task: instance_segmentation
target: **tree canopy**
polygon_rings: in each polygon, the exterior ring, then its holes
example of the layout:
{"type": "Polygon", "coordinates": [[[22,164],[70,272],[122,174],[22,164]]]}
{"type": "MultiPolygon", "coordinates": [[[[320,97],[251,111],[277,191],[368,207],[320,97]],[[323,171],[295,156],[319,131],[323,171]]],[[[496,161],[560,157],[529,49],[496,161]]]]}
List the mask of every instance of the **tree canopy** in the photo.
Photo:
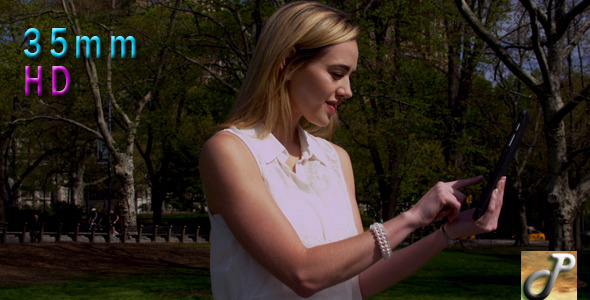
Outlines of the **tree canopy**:
{"type": "MultiPolygon", "coordinates": [[[[519,110],[530,110],[533,120],[518,154],[508,173],[509,183],[498,235],[508,237],[517,234],[524,243],[527,225],[549,230],[554,248],[575,249],[574,230],[579,236],[582,207],[590,192],[587,112],[589,87],[588,62],[589,1],[454,1],[375,1],[322,1],[349,13],[361,28],[359,67],[353,81],[354,96],[339,109],[340,128],[332,140],[349,151],[354,168],[358,201],[366,219],[389,219],[412,206],[434,183],[490,173],[519,110]],[[556,220],[550,223],[543,221],[548,214],[556,220]],[[560,227],[560,222],[568,224],[571,232],[560,227]]],[[[96,140],[103,142],[112,160],[116,202],[121,204],[127,225],[135,225],[135,200],[138,186],[150,187],[155,224],[159,222],[164,206],[185,210],[204,209],[205,201],[197,164],[200,148],[226,118],[239,89],[264,22],[285,1],[116,1],[64,0],[60,1],[0,1],[1,46],[0,79],[4,84],[0,106],[0,197],[0,221],[5,220],[5,209],[22,190],[56,190],[61,184],[82,192],[91,182],[104,189],[105,166],[96,163],[96,140]],[[43,95],[24,96],[24,67],[43,66],[43,95]],[[51,96],[51,66],[66,66],[71,78],[69,91],[64,96],[51,96]],[[131,58],[130,41],[126,45],[126,58],[118,44],[112,58],[110,36],[134,37],[136,57],[131,58]],[[36,59],[26,56],[24,50],[34,51],[27,28],[39,29],[41,53],[36,59]],[[62,50],[58,43],[50,43],[62,36],[68,45],[65,57],[54,57],[49,49],[62,50]],[[94,35],[100,40],[100,58],[97,54],[98,43],[89,41],[94,35]],[[54,28],[66,28],[66,33],[59,31],[52,38],[54,28]],[[88,36],[89,42],[76,42],[81,36],[88,36]]],[[[465,191],[477,198],[482,185],[465,191]]],[[[64,80],[59,76],[57,86],[63,86],[64,80]]]]}

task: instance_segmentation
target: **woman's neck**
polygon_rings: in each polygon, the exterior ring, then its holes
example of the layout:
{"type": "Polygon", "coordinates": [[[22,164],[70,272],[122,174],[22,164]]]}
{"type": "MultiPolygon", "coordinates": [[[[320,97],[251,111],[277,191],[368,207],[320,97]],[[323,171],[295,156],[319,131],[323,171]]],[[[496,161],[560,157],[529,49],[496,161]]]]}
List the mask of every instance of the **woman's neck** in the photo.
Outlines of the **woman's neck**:
{"type": "Polygon", "coordinates": [[[298,129],[298,125],[296,124],[286,131],[278,129],[273,131],[273,134],[278,141],[285,147],[290,155],[296,157],[301,158],[301,146],[298,129]]]}

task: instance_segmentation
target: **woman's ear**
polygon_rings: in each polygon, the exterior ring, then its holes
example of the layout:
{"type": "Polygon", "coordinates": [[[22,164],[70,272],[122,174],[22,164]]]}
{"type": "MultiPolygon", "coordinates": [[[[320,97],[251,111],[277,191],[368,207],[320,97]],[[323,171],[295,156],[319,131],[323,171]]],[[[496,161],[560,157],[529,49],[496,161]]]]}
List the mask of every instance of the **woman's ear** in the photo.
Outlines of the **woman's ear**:
{"type": "Polygon", "coordinates": [[[296,49],[293,47],[292,47],[289,53],[281,63],[280,68],[281,72],[282,70],[283,72],[288,60],[290,60],[292,56],[296,53],[296,49]]]}

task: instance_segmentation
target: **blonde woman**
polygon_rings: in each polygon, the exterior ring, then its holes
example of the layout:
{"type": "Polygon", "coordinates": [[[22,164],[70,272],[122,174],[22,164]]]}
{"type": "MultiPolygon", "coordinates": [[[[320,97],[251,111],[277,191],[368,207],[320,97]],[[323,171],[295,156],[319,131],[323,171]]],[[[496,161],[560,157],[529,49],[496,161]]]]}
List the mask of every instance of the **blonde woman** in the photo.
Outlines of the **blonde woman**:
{"type": "Polygon", "coordinates": [[[333,132],[338,106],[352,96],[350,78],[357,68],[358,51],[356,39],[360,31],[343,12],[314,2],[294,2],[283,6],[268,20],[258,43],[236,105],[223,130],[212,137],[203,148],[200,161],[200,169],[207,196],[212,227],[211,240],[211,273],[213,294],[218,299],[361,299],[375,294],[411,274],[447,246],[451,239],[495,230],[502,202],[505,179],[500,181],[485,215],[475,223],[471,218],[472,212],[459,212],[465,197],[459,189],[480,182],[480,177],[437,184],[410,210],[386,222],[373,224],[369,230],[364,231],[355,197],[353,174],[350,160],[345,150],[317,136],[328,136],[333,132]],[[390,251],[412,231],[447,216],[449,221],[440,229],[416,243],[395,252],[390,251]]]}

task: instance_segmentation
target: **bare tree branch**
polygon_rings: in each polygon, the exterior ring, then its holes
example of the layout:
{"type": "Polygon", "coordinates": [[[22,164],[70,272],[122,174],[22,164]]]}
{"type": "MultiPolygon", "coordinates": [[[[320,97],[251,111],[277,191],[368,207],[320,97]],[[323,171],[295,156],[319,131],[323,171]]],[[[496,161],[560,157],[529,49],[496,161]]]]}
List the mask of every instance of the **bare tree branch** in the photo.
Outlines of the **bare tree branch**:
{"type": "Polygon", "coordinates": [[[540,82],[529,73],[527,72],[514,61],[510,55],[495,36],[485,28],[473,13],[465,1],[466,0],[454,0],[457,7],[460,12],[466,20],[471,26],[479,37],[483,39],[492,49],[504,64],[521,80],[530,88],[534,91],[539,92],[540,82]]]}
{"type": "Polygon", "coordinates": [[[33,18],[47,14],[55,14],[59,16],[62,15],[62,12],[53,10],[47,10],[40,12],[36,13],[27,15],[19,16],[18,15],[16,19],[4,20],[0,20],[0,24],[14,24],[14,23],[23,21],[28,19],[33,18]]]}
{"type": "Polygon", "coordinates": [[[546,31],[549,31],[551,26],[550,23],[548,16],[540,9],[539,8],[534,1],[530,0],[520,0],[520,1],[527,10],[530,8],[530,12],[534,13],[536,19],[538,19],[541,24],[542,24],[546,31]]]}
{"type": "Polygon", "coordinates": [[[562,60],[563,60],[570,55],[573,50],[577,45],[583,36],[590,28],[590,20],[588,20],[570,41],[568,45],[565,48],[562,56],[562,60]]]}
{"type": "Polygon", "coordinates": [[[578,198],[580,202],[580,205],[584,200],[589,198],[590,196],[590,175],[586,176],[588,177],[585,177],[574,191],[574,192],[577,196],[577,200],[578,198]]]}
{"type": "Polygon", "coordinates": [[[538,135],[537,133],[539,129],[542,117],[542,114],[538,114],[535,123],[533,132],[535,133],[533,137],[533,141],[528,145],[528,149],[524,155],[524,157],[521,162],[520,166],[517,166],[517,172],[518,176],[520,176],[524,170],[527,165],[527,162],[533,153],[534,148],[537,143],[538,135]]]}
{"type": "MultiPolygon", "coordinates": [[[[544,83],[548,86],[550,84],[549,71],[549,67],[547,62],[547,58],[542,48],[540,38],[541,34],[538,26],[537,19],[538,12],[539,10],[536,6],[533,1],[529,0],[520,0],[523,5],[529,14],[531,22],[530,24],[532,31],[531,39],[532,37],[533,50],[537,59],[544,83]]],[[[546,31],[547,35],[551,34],[546,31]]]]}
{"type": "Polygon", "coordinates": [[[240,14],[239,11],[236,11],[235,14],[242,32],[241,36],[242,38],[242,42],[245,48],[244,55],[243,59],[248,60],[244,62],[247,66],[249,63],[249,55],[250,49],[249,44],[247,40],[247,34],[246,36],[247,31],[242,28],[245,28],[240,14]]]}
{"type": "Polygon", "coordinates": [[[551,121],[554,125],[560,122],[583,101],[588,101],[590,96],[590,83],[580,91],[580,93],[570,101],[563,106],[553,117],[551,121]]]}
{"type": "MultiPolygon", "coordinates": [[[[588,153],[590,153],[590,147],[583,147],[585,148],[576,149],[575,151],[571,151],[568,155],[568,160],[569,164],[567,166],[571,165],[576,157],[577,156],[581,154],[588,153]]],[[[564,170],[566,169],[565,167],[564,170]]]]}
{"type": "Polygon", "coordinates": [[[49,156],[55,151],[51,150],[45,150],[41,156],[37,157],[37,158],[32,164],[28,166],[18,179],[16,180],[11,188],[14,192],[14,190],[18,190],[26,177],[41,164],[42,161],[49,156]]]}
{"type": "Polygon", "coordinates": [[[103,136],[97,131],[92,129],[81,123],[70,119],[59,116],[49,116],[44,115],[40,116],[36,116],[31,118],[23,118],[14,120],[10,122],[4,124],[15,125],[23,123],[30,123],[39,120],[51,120],[64,122],[78,127],[88,132],[96,137],[97,139],[104,140],[103,136]]]}
{"type": "Polygon", "coordinates": [[[104,176],[104,177],[98,179],[94,181],[86,183],[83,184],[86,186],[91,186],[100,184],[105,181],[109,178],[108,176],[104,176]]]}
{"type": "MultiPolygon", "coordinates": [[[[219,39],[230,48],[245,65],[248,61],[247,57],[247,53],[240,51],[234,39],[231,34],[223,23],[211,16],[194,10],[192,7],[184,8],[174,7],[166,4],[162,1],[158,1],[158,4],[168,8],[185,12],[190,12],[195,16],[205,18],[213,23],[223,31],[227,39],[219,39]]],[[[235,10],[228,7],[225,8],[231,11],[236,14],[235,10]]],[[[234,16],[237,18],[240,16],[234,16]]]]}
{"type": "Polygon", "coordinates": [[[564,32],[568,28],[570,24],[578,15],[582,13],[589,7],[590,7],[590,0],[584,0],[575,6],[566,14],[565,15],[564,19],[563,28],[564,32]]]}
{"type": "MultiPolygon", "coordinates": [[[[114,95],[112,87],[112,59],[111,55],[107,55],[112,51],[111,47],[113,43],[109,43],[107,52],[106,71],[107,69],[106,76],[106,92],[108,96],[109,100],[117,112],[122,116],[125,127],[127,130],[131,125],[131,121],[128,116],[124,113],[122,109],[119,105],[117,99],[114,95]]],[[[108,36],[113,36],[112,28],[108,28],[108,36]]]]}
{"type": "MultiPolygon", "coordinates": [[[[98,82],[99,82],[96,66],[91,56],[84,58],[84,62],[86,71],[91,87],[92,94],[94,99],[97,124],[106,146],[110,150],[116,161],[121,161],[121,153],[116,149],[114,140],[109,131],[109,129],[105,120],[102,97],[98,82]]],[[[72,27],[72,29],[77,36],[81,36],[81,31],[74,3],[70,0],[68,0],[68,5],[66,5],[66,0],[62,0],[62,5],[65,13],[72,27]],[[69,5],[71,13],[67,10],[69,5]]],[[[125,112],[121,109],[116,101],[111,102],[115,109],[123,118],[126,124],[129,124],[129,120],[125,112]]],[[[107,78],[110,71],[110,69],[107,69],[107,78]]],[[[106,56],[110,59],[110,54],[106,56]]],[[[86,49],[84,45],[82,49],[86,49]]]]}
{"type": "Polygon", "coordinates": [[[200,62],[192,58],[191,58],[177,50],[173,50],[174,52],[183,57],[188,61],[196,65],[208,73],[223,85],[230,89],[232,91],[236,94],[239,92],[239,89],[233,86],[229,83],[224,80],[216,72],[205,66],[200,62]]]}

